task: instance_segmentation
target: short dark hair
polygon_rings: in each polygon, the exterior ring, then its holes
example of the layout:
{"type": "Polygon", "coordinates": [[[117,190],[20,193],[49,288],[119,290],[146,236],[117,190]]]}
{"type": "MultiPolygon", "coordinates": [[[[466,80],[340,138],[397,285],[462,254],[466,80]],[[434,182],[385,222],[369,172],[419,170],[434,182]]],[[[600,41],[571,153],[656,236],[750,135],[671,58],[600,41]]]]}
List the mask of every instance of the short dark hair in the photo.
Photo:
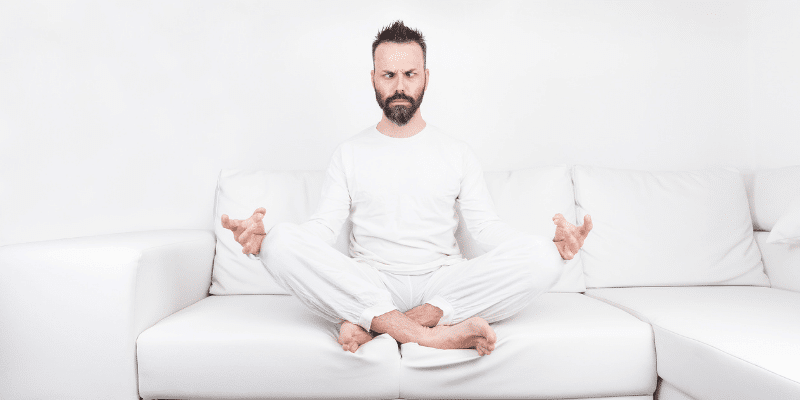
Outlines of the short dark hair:
{"type": "Polygon", "coordinates": [[[376,36],[375,40],[372,45],[373,66],[374,64],[375,51],[379,44],[387,42],[398,43],[407,43],[414,42],[420,45],[423,55],[423,64],[425,69],[426,63],[426,46],[424,37],[419,31],[405,26],[402,20],[398,20],[389,26],[383,28],[376,36]]]}

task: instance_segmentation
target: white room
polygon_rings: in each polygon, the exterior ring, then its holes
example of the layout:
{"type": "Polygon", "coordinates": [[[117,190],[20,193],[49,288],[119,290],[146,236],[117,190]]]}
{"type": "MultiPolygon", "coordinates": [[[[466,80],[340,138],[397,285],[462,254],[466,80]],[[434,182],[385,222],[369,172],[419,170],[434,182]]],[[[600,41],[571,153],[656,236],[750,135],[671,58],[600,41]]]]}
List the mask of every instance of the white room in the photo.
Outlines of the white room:
{"type": "Polygon", "coordinates": [[[374,399],[751,400],[800,398],[800,76],[800,1],[324,1],[19,1],[0,1],[0,317],[0,399],[374,399]]]}

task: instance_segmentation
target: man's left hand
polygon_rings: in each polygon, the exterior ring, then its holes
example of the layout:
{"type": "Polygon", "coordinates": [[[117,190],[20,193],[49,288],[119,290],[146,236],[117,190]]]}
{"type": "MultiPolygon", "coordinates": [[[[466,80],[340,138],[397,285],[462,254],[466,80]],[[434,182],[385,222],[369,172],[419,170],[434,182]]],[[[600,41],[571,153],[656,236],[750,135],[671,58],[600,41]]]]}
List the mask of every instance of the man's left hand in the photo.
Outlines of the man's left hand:
{"type": "Polygon", "coordinates": [[[553,239],[562,258],[566,260],[572,260],[583,245],[585,240],[592,228],[592,223],[590,215],[585,215],[584,220],[584,224],[579,227],[577,227],[566,220],[562,214],[557,214],[552,218],[556,226],[557,226],[554,239],[553,239]]]}

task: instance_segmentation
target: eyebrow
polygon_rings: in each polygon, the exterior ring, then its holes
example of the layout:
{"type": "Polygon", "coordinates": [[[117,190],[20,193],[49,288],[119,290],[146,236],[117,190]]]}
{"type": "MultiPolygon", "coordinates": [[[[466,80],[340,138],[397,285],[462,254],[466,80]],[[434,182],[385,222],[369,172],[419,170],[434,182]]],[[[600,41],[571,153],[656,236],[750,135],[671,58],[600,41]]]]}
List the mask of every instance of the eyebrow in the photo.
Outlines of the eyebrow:
{"type": "MultiPolygon", "coordinates": [[[[405,73],[410,72],[415,72],[417,71],[416,68],[412,68],[412,69],[405,71],[404,70],[405,73]]],[[[395,71],[387,70],[383,70],[383,73],[395,73],[395,71]]]]}

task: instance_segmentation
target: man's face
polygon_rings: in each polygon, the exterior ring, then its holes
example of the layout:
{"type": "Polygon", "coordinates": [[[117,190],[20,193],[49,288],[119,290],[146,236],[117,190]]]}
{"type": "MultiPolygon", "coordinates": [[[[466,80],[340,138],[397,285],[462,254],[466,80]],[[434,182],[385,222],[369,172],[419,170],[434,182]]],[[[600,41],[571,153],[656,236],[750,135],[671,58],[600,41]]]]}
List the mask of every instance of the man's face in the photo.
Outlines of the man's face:
{"type": "Polygon", "coordinates": [[[374,60],[375,66],[371,73],[377,101],[387,118],[399,126],[405,125],[413,116],[421,104],[427,84],[429,71],[424,69],[424,61],[421,47],[415,42],[399,44],[399,43],[386,42],[381,44],[376,48],[374,60]]]}

